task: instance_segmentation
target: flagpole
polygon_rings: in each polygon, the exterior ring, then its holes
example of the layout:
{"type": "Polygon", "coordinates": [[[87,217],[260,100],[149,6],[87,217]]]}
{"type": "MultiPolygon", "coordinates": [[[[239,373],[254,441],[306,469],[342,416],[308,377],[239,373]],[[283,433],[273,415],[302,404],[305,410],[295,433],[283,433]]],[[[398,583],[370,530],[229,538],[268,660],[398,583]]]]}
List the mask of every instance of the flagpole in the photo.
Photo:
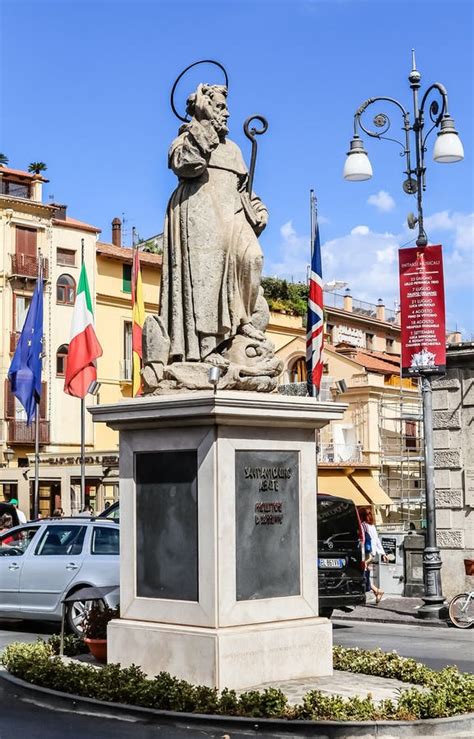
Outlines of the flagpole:
{"type": "Polygon", "coordinates": [[[40,422],[39,403],[40,402],[36,401],[35,408],[35,467],[34,492],[33,518],[38,520],[39,510],[39,426],[40,422]]]}
{"type": "MultiPolygon", "coordinates": [[[[310,246],[311,260],[310,264],[312,264],[313,258],[314,249],[315,233],[315,225],[316,221],[315,216],[316,203],[316,199],[313,188],[310,191],[310,246]]],[[[317,391],[314,383],[311,383],[311,387],[312,397],[317,398],[317,391]]],[[[310,274],[311,272],[311,266],[310,268],[310,274]]],[[[309,280],[308,285],[309,287],[309,280]]]]}
{"type": "MultiPolygon", "coordinates": [[[[81,445],[80,460],[81,472],[80,495],[80,509],[82,512],[85,508],[85,398],[81,398],[81,405],[80,409],[81,419],[81,445]]],[[[81,269],[84,262],[84,237],[81,240],[81,269]]]]}

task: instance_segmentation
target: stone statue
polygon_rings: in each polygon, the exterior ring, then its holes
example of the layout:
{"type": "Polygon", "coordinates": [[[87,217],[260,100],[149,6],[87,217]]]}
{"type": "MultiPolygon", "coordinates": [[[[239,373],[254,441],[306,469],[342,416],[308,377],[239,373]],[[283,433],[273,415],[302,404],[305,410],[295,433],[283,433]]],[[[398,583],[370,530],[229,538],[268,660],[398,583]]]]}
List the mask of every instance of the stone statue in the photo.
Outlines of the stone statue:
{"type": "Polygon", "coordinates": [[[164,227],[160,307],[160,315],[146,318],[143,335],[143,381],[145,394],[209,388],[208,369],[214,365],[222,369],[218,388],[272,391],[283,365],[274,355],[274,347],[264,334],[270,314],[260,285],[263,263],[263,255],[257,237],[267,225],[268,213],[260,198],[247,192],[248,173],[240,148],[228,138],[227,87],[219,85],[200,84],[187,101],[187,112],[191,119],[182,126],[169,151],[169,166],[179,178],[179,183],[169,202],[164,227]]]}

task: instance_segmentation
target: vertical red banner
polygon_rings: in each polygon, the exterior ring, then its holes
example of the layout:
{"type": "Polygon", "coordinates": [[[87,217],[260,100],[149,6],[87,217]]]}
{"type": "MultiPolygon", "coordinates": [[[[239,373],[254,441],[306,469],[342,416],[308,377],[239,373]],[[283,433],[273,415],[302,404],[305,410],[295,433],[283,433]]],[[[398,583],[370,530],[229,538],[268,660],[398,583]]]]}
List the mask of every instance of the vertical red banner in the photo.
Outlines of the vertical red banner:
{"type": "Polygon", "coordinates": [[[442,245],[430,245],[399,250],[400,301],[401,307],[401,354],[402,376],[413,376],[423,372],[444,373],[446,365],[446,343],[444,287],[442,252],[442,245]]]}

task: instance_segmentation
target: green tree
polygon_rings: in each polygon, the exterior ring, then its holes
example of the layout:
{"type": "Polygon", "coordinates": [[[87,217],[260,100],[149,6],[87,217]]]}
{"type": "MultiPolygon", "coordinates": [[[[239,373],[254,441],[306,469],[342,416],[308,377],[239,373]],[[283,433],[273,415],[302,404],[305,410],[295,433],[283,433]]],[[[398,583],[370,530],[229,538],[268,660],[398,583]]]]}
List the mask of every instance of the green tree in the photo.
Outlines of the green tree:
{"type": "Polygon", "coordinates": [[[47,169],[47,165],[43,162],[39,161],[41,162],[33,162],[29,164],[28,170],[29,172],[33,172],[36,174],[40,174],[38,173],[43,172],[47,169]]]}
{"type": "Polygon", "coordinates": [[[0,153],[0,165],[1,167],[6,166],[9,162],[9,158],[4,153],[0,153]]]}

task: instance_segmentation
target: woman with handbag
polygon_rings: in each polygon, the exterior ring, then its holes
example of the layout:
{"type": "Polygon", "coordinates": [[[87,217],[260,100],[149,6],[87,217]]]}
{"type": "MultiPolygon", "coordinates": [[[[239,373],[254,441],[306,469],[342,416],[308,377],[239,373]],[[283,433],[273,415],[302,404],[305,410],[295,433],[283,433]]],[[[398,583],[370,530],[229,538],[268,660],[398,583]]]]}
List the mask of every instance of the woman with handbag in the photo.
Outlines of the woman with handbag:
{"type": "Polygon", "coordinates": [[[360,513],[360,517],[364,534],[365,569],[366,585],[366,592],[372,591],[375,596],[375,604],[378,605],[383,597],[384,591],[376,587],[373,583],[371,576],[371,566],[375,559],[375,555],[380,555],[385,562],[389,561],[384,550],[374,523],[373,515],[371,509],[363,509],[360,513]]]}

